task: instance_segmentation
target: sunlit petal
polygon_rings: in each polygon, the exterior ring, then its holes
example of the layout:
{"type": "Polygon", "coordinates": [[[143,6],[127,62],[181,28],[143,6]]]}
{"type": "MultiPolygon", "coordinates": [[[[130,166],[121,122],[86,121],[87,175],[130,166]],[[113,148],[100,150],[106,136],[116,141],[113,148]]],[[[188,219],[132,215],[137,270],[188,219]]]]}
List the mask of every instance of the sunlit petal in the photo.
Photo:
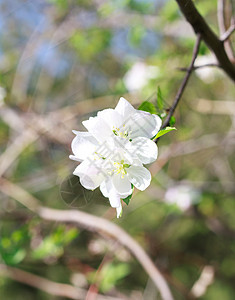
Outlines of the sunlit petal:
{"type": "Polygon", "coordinates": [[[132,140],[132,142],[127,145],[127,152],[129,152],[133,157],[135,156],[144,164],[148,164],[156,160],[158,155],[158,148],[156,144],[151,140],[147,138],[143,137],[137,137],[132,140]]]}
{"type": "Polygon", "coordinates": [[[114,174],[112,177],[112,181],[113,185],[120,196],[121,195],[123,199],[132,193],[132,189],[131,184],[129,180],[126,175],[122,176],[121,174],[114,174]]]}
{"type": "Polygon", "coordinates": [[[150,184],[151,180],[151,174],[145,167],[139,166],[130,166],[127,170],[127,175],[131,183],[138,189],[142,191],[146,189],[150,184]]]}
{"type": "Polygon", "coordinates": [[[86,132],[73,131],[76,135],[71,144],[72,152],[73,152],[75,157],[79,160],[83,160],[85,159],[94,152],[98,145],[98,143],[97,141],[90,133],[86,132]]]}
{"type": "Polygon", "coordinates": [[[73,174],[80,177],[80,181],[83,186],[88,189],[94,190],[96,188],[104,181],[106,177],[105,178],[106,175],[98,165],[91,161],[87,160],[85,160],[74,170],[73,174]]]}

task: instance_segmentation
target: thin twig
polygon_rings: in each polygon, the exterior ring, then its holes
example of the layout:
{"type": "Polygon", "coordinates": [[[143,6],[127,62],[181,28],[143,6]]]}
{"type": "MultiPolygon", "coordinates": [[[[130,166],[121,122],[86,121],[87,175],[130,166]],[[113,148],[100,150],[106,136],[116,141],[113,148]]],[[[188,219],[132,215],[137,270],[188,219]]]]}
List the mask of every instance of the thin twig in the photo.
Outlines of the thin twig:
{"type": "Polygon", "coordinates": [[[181,98],[189,79],[192,72],[193,71],[194,63],[198,54],[199,48],[200,46],[201,36],[202,35],[198,34],[195,46],[193,50],[193,54],[191,62],[186,74],[180,87],[178,91],[174,101],[164,122],[162,126],[162,128],[164,128],[168,126],[171,118],[172,117],[177,106],[181,98]]]}
{"type": "MultiPolygon", "coordinates": [[[[222,67],[218,64],[214,63],[209,63],[205,64],[196,66],[193,66],[193,70],[196,70],[201,68],[210,67],[216,67],[220,68],[222,67]]],[[[188,68],[178,68],[178,70],[186,72],[188,71],[188,68]]]]}
{"type": "Polygon", "coordinates": [[[166,281],[156,266],[144,250],[129,234],[117,225],[105,219],[77,210],[58,210],[40,206],[40,202],[29,193],[20,187],[2,178],[0,182],[1,191],[19,202],[34,212],[40,217],[45,220],[60,222],[76,223],[80,227],[97,232],[102,232],[113,238],[130,251],[136,258],[153,281],[160,293],[163,300],[173,300],[173,297],[166,281]]]}
{"type": "Polygon", "coordinates": [[[233,27],[234,23],[228,30],[227,32],[225,23],[225,0],[218,0],[217,13],[218,24],[220,33],[220,42],[221,40],[224,44],[224,47],[227,54],[231,62],[232,61],[234,60],[234,55],[233,51],[232,46],[229,40],[228,41],[229,37],[230,36],[234,29],[233,27]],[[232,32],[230,32],[230,28],[232,27],[232,32]]]}
{"type": "Polygon", "coordinates": [[[224,32],[220,38],[221,41],[224,42],[229,39],[233,32],[235,32],[235,24],[232,24],[226,32],[224,32]]]}

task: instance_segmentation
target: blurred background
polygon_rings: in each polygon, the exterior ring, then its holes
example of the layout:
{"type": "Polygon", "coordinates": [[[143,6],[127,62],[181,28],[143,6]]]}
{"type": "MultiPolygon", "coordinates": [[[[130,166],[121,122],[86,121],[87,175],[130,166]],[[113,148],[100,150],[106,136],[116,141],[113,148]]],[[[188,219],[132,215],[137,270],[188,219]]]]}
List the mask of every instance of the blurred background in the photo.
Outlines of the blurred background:
{"type": "MultiPolygon", "coordinates": [[[[71,175],[77,163],[69,160],[70,145],[73,138],[72,129],[83,130],[81,122],[102,109],[115,106],[122,95],[137,108],[145,99],[154,104],[156,111],[163,116],[170,107],[185,74],[181,69],[189,65],[196,36],[181,14],[175,1],[168,0],[64,0],[6,1],[0,0],[0,156],[0,286],[0,299],[28,300],[67,299],[41,290],[40,284],[53,287],[53,283],[64,283],[80,289],[79,299],[97,299],[86,296],[92,290],[100,294],[99,299],[161,299],[155,287],[138,262],[119,244],[106,236],[81,229],[72,224],[61,224],[42,220],[23,205],[24,201],[36,198],[45,206],[60,209],[79,209],[110,220],[125,229],[149,254],[167,280],[176,299],[234,300],[235,264],[234,256],[235,242],[234,198],[235,194],[235,106],[234,102],[235,88],[233,82],[218,68],[198,68],[193,74],[175,114],[175,125],[178,129],[159,139],[159,159],[149,167],[152,174],[152,185],[144,192],[135,192],[129,206],[124,205],[123,217],[117,220],[115,211],[97,189],[93,192],[82,189],[78,178],[71,175]],[[35,279],[36,287],[26,283],[35,279]],[[159,90],[162,101],[158,102],[159,90]]],[[[195,5],[218,35],[217,0],[196,0],[195,5]]],[[[215,58],[202,42],[196,64],[215,63],[215,58]]]]}

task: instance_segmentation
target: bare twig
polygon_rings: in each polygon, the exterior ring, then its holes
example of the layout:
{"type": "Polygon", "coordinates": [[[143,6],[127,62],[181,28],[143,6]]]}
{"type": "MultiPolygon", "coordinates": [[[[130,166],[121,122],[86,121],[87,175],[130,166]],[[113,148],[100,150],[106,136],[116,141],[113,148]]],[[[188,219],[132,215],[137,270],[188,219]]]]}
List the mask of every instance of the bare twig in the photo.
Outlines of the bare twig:
{"type": "Polygon", "coordinates": [[[233,51],[232,46],[229,40],[228,40],[235,27],[232,25],[228,30],[227,32],[226,27],[225,22],[226,24],[225,15],[225,4],[226,0],[218,0],[218,4],[217,13],[218,22],[220,33],[220,39],[224,44],[225,51],[226,51],[229,58],[232,62],[234,59],[234,55],[233,51]]]}
{"type": "Polygon", "coordinates": [[[198,54],[199,49],[200,45],[201,38],[200,34],[198,34],[197,39],[195,46],[193,50],[193,54],[191,62],[183,81],[178,91],[173,103],[167,116],[162,126],[162,128],[165,128],[167,126],[168,126],[170,120],[179,102],[187,84],[194,67],[194,63],[198,54]]]}
{"type": "Polygon", "coordinates": [[[229,59],[224,47],[224,44],[211,29],[196,8],[192,0],[176,0],[182,12],[187,20],[193,28],[196,34],[201,34],[201,38],[207,45],[215,55],[221,67],[232,80],[235,81],[235,67],[233,63],[229,59]]]}
{"type": "Polygon", "coordinates": [[[228,39],[229,39],[233,32],[235,32],[235,24],[232,24],[226,32],[225,32],[221,35],[220,40],[224,42],[228,39]]]}
{"type": "Polygon", "coordinates": [[[102,232],[113,238],[128,249],[137,259],[150,277],[161,294],[163,300],[173,300],[173,297],[165,279],[142,247],[124,230],[115,224],[105,219],[77,210],[58,210],[40,206],[39,201],[26,191],[5,179],[1,179],[0,183],[1,191],[19,202],[34,212],[43,219],[51,221],[76,223],[78,226],[97,232],[102,232]]]}
{"type": "MultiPolygon", "coordinates": [[[[209,63],[205,64],[196,66],[193,66],[193,70],[196,70],[201,68],[210,67],[216,67],[221,68],[219,64],[213,63],[209,63]]],[[[188,71],[188,68],[178,68],[178,70],[186,72],[188,71]]]]}
{"type": "MultiPolygon", "coordinates": [[[[41,290],[45,292],[54,296],[65,297],[71,299],[80,300],[84,300],[86,296],[86,290],[72,285],[59,283],[46,279],[42,277],[13,267],[7,266],[3,264],[0,264],[0,276],[4,276],[16,281],[23,283],[41,290]]],[[[96,294],[96,300],[121,300],[121,298],[111,297],[112,296],[107,296],[96,294]]]]}

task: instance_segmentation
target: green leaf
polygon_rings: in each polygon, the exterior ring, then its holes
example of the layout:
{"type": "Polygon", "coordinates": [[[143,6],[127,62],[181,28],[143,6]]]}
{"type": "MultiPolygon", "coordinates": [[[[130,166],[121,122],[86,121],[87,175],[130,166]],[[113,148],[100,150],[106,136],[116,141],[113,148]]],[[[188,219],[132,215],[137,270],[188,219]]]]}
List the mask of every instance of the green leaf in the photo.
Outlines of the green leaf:
{"type": "Polygon", "coordinates": [[[171,116],[169,123],[170,127],[173,127],[174,123],[175,125],[176,120],[174,116],[171,116]]]}
{"type": "Polygon", "coordinates": [[[178,130],[174,127],[167,127],[159,131],[155,137],[153,138],[156,139],[162,136],[171,131],[176,130],[178,130]]]}
{"type": "Polygon", "coordinates": [[[100,273],[101,282],[100,283],[100,288],[102,292],[106,292],[116,285],[117,285],[118,281],[125,278],[130,272],[130,268],[128,264],[124,263],[115,264],[111,263],[112,264],[105,265],[102,269],[100,273]]]}
{"type": "Polygon", "coordinates": [[[127,205],[128,205],[132,197],[134,189],[134,185],[132,184],[131,183],[132,190],[132,194],[128,196],[124,199],[122,199],[126,204],[127,205]]]}
{"type": "Polygon", "coordinates": [[[122,199],[126,204],[127,205],[128,205],[131,199],[133,194],[132,194],[128,196],[124,199],[122,199]]]}
{"type": "Polygon", "coordinates": [[[44,238],[38,247],[34,249],[32,253],[32,257],[35,259],[43,259],[50,256],[57,257],[61,256],[64,252],[64,247],[67,245],[78,236],[78,230],[75,228],[67,229],[66,226],[61,225],[56,228],[54,232],[53,232],[49,235],[45,237],[44,238]]]}
{"type": "Polygon", "coordinates": [[[148,112],[152,114],[157,114],[156,108],[155,107],[153,103],[146,101],[145,101],[139,106],[138,110],[140,110],[148,112]]]}

